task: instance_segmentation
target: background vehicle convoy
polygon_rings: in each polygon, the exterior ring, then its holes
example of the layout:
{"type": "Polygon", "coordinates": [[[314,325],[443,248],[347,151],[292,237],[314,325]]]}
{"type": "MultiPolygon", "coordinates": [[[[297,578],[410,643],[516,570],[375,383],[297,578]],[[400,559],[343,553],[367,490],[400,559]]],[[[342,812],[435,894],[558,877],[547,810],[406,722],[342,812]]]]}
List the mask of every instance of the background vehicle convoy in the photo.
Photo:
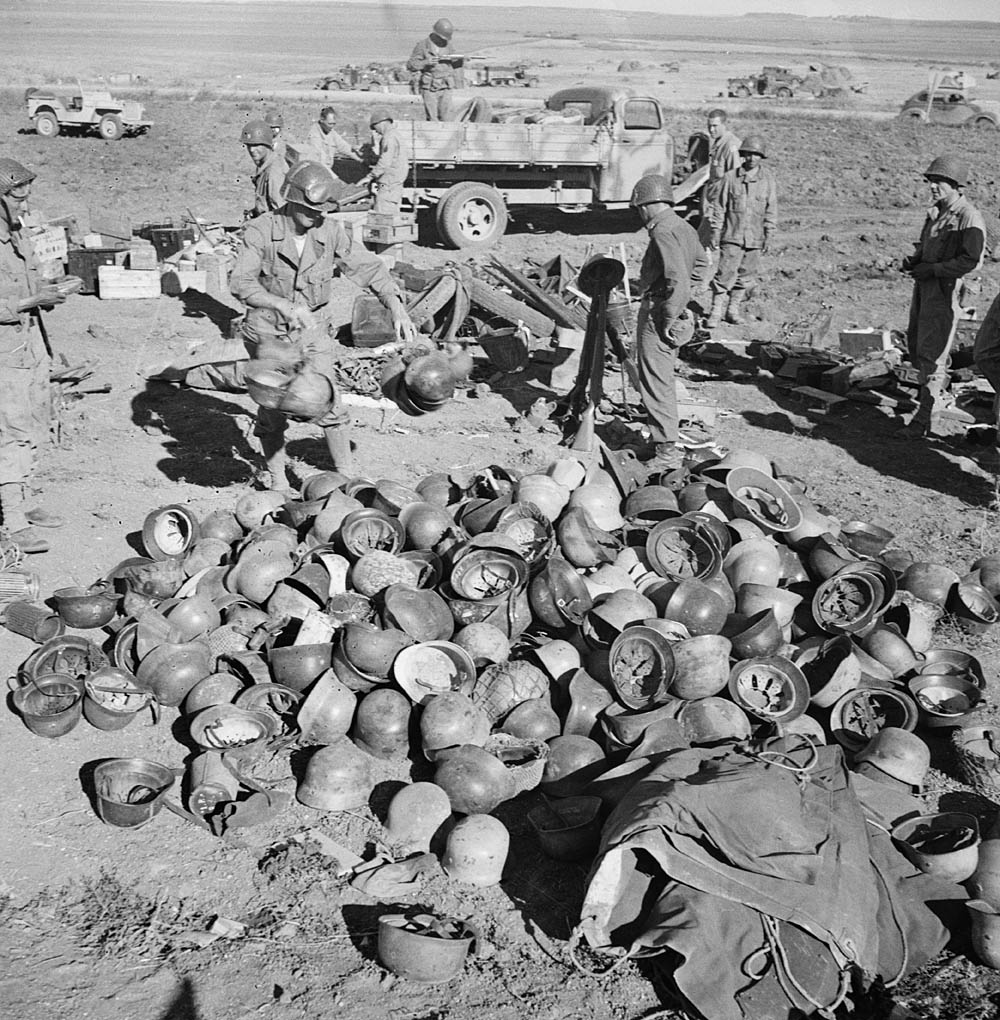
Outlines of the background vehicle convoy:
{"type": "MultiPolygon", "coordinates": [[[[637,180],[650,172],[673,176],[675,149],[664,108],[655,98],[634,95],[632,90],[608,87],[574,87],[554,93],[541,111],[531,111],[518,122],[402,122],[398,125],[412,165],[406,195],[414,207],[434,205],[436,227],[442,242],[453,248],[486,247],[496,242],[506,231],[510,206],[549,205],[573,211],[625,209],[637,180]]],[[[692,203],[707,176],[707,168],[700,166],[674,187],[676,203],[692,203]]]]}
{"type": "Polygon", "coordinates": [[[508,65],[492,65],[474,66],[470,68],[472,80],[470,84],[478,86],[512,86],[537,87],[540,83],[538,77],[533,74],[529,65],[522,63],[508,65]]]}
{"type": "Polygon", "coordinates": [[[926,122],[934,124],[960,126],[970,126],[982,129],[995,130],[1000,128],[1000,103],[988,101],[972,101],[966,89],[938,88],[933,90],[926,89],[916,93],[904,102],[899,114],[900,119],[926,122]]]}
{"type": "Polygon", "coordinates": [[[139,134],[148,130],[154,122],[144,119],[144,106],[136,101],[114,99],[103,83],[91,84],[80,83],[76,86],[46,86],[28,89],[25,94],[27,113],[37,134],[44,137],[56,137],[62,130],[73,129],[86,131],[95,127],[100,136],[107,140],[114,140],[129,134],[139,134]]]}
{"type": "Polygon", "coordinates": [[[764,66],[761,73],[727,79],[727,93],[729,97],[746,98],[753,96],[771,96],[781,99],[790,98],[801,89],[804,79],[787,68],[772,66],[764,66]]]}
{"type": "Polygon", "coordinates": [[[367,91],[373,89],[379,89],[394,83],[406,83],[409,79],[409,73],[402,64],[387,65],[383,64],[370,64],[364,68],[358,65],[346,65],[333,74],[324,77],[316,82],[315,88],[328,91],[351,90],[367,91]]]}

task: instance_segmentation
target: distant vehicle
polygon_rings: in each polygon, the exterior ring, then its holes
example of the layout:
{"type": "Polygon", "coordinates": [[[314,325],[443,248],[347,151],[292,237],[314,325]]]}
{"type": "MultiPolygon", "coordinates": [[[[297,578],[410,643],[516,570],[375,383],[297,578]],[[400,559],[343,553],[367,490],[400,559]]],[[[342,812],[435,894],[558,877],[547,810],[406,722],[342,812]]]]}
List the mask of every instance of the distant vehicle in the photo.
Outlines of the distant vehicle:
{"type": "Polygon", "coordinates": [[[728,79],[727,86],[728,96],[736,98],[749,98],[753,96],[771,96],[781,99],[792,98],[801,88],[804,80],[802,76],[792,72],[787,68],[772,66],[764,66],[761,73],[728,79]]]}
{"type": "Polygon", "coordinates": [[[357,65],[346,65],[333,74],[320,79],[315,85],[316,89],[331,91],[346,90],[354,90],[369,91],[375,89],[382,89],[393,83],[405,83],[409,81],[409,74],[403,65],[391,65],[371,64],[364,68],[357,65]]]}
{"type": "Polygon", "coordinates": [[[38,135],[49,138],[56,137],[62,130],[73,129],[85,131],[96,127],[98,134],[106,140],[115,140],[127,135],[141,134],[150,128],[154,122],[144,119],[144,107],[140,102],[116,100],[103,83],[93,84],[79,83],[75,86],[47,86],[27,89],[24,96],[28,115],[38,135]]]}
{"type": "Polygon", "coordinates": [[[538,87],[540,83],[539,78],[531,72],[529,65],[522,63],[511,65],[488,65],[470,68],[474,79],[471,84],[478,86],[513,86],[538,87]]]}
{"type": "Polygon", "coordinates": [[[994,130],[1000,129],[1000,103],[989,101],[972,101],[966,89],[939,89],[933,91],[923,90],[913,95],[903,103],[898,117],[903,120],[928,122],[933,124],[957,126],[969,126],[981,129],[994,130]]]}

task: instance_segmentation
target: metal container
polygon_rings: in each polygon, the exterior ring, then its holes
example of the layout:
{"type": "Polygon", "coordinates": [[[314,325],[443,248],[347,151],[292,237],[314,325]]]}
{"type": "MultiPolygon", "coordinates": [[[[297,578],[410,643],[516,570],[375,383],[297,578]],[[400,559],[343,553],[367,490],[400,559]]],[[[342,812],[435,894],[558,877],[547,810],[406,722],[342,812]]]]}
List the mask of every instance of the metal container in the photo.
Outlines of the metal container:
{"type": "Polygon", "coordinates": [[[5,625],[8,630],[29,638],[37,644],[41,644],[50,639],[62,635],[65,630],[64,622],[59,616],[44,606],[25,601],[16,601],[8,604],[5,611],[5,625]]]}

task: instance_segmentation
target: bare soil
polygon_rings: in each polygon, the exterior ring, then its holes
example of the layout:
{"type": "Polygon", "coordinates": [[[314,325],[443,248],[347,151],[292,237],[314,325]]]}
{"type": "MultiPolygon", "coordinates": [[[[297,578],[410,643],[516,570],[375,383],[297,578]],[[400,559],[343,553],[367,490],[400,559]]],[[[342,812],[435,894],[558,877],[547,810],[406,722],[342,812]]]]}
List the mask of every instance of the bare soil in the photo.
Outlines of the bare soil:
{"type": "MultiPolygon", "coordinates": [[[[476,892],[434,877],[422,887],[418,899],[435,910],[473,918],[483,931],[483,951],[458,981],[426,988],[393,979],[376,963],[373,932],[385,905],[347,886],[330,857],[291,838],[315,828],[364,856],[382,846],[384,807],[401,782],[427,777],[424,764],[387,769],[368,809],[327,815],[296,804],[272,823],[218,839],[165,812],[138,831],[103,826],[86,794],[94,767],[105,758],[137,755],[180,767],[192,751],[172,712],[156,727],[146,718],[119,732],[103,732],[84,723],[56,742],[34,737],[13,712],[0,713],[0,737],[8,778],[0,790],[0,952],[8,963],[0,977],[7,1015],[21,1020],[234,1019],[248,1016],[532,1020],[648,1017],[664,1005],[650,975],[633,966],[606,981],[583,976],[570,965],[565,947],[585,889],[586,866],[554,864],[542,855],[519,801],[498,811],[513,835],[511,862],[501,886],[476,892]],[[245,935],[198,949],[191,940],[218,916],[246,924],[245,935]]],[[[891,263],[911,250],[928,197],[920,175],[933,155],[958,150],[974,168],[973,202],[994,212],[997,188],[996,136],[955,129],[921,128],[853,115],[888,112],[925,82],[928,63],[958,56],[988,60],[989,32],[950,26],[932,52],[930,32],[828,23],[764,31],[758,23],[685,20],[668,45],[653,41],[630,15],[608,26],[598,15],[566,30],[566,13],[540,13],[535,38],[504,28],[503,54],[550,57],[557,66],[543,72],[543,91],[576,81],[622,81],[676,104],[674,136],[683,143],[726,76],[772,62],[802,64],[831,55],[880,87],[829,119],[800,115],[818,105],[730,104],[736,131],[765,133],[780,186],[780,233],[752,300],[750,324],[725,335],[733,339],[801,341],[829,315],[828,342],[847,325],[904,329],[910,288],[891,263]],[[652,65],[630,77],[613,72],[623,58],[652,65]],[[682,72],[660,75],[657,64],[676,58],[682,72]]],[[[216,99],[212,89],[286,90],[330,69],[331,57],[304,32],[300,61],[270,60],[259,6],[135,4],[111,64],[98,33],[118,5],[20,5],[17,51],[5,65],[10,86],[99,71],[147,74],[163,86],[192,83],[191,97],[148,96],[155,127],[147,137],[110,143],[89,136],[44,140],[24,130],[21,92],[13,87],[0,93],[0,130],[5,153],[38,170],[34,201],[49,217],[114,208],[137,223],[194,214],[235,224],[250,192],[238,128],[260,99],[216,99]],[[257,32],[257,49],[230,42],[222,28],[245,16],[240,32],[257,32]],[[54,30],[49,10],[75,16],[54,30]]],[[[109,394],[65,395],[58,444],[46,454],[38,480],[47,505],[69,516],[46,556],[32,558],[45,596],[62,585],[90,583],[139,549],[137,533],[148,511],[171,502],[189,504],[197,514],[232,506],[247,489],[257,456],[248,437],[254,408],[249,398],[144,383],[136,371],[146,359],[183,352],[218,335],[226,315],[200,301],[172,299],[115,302],[77,296],[47,316],[54,348],[72,364],[96,357],[109,394]]],[[[734,358],[727,366],[686,366],[686,385],[722,409],[713,437],[722,445],[765,451],[842,520],[871,520],[894,531],[896,546],[959,569],[999,547],[995,481],[976,466],[960,436],[931,443],[906,443],[890,415],[862,404],[828,421],[806,411],[749,362],[734,358]]],[[[557,451],[558,432],[526,423],[522,412],[550,394],[535,372],[499,377],[478,351],[474,379],[489,382],[419,420],[356,406],[357,440],[366,475],[413,482],[430,472],[506,463],[524,469],[546,464],[557,451]]],[[[628,216],[572,216],[539,212],[520,216],[494,253],[512,266],[562,253],[573,262],[622,242],[634,274],[646,242],[628,216]]],[[[1000,1016],[1000,983],[987,968],[947,955],[896,993],[922,1017],[1000,1016]]],[[[989,824],[999,807],[960,786],[943,738],[933,736],[934,794],[963,804],[989,824]]],[[[427,12],[395,9],[400,22],[371,45],[371,60],[410,48],[427,12]]],[[[290,448],[301,476],[326,466],[320,437],[305,425],[292,428],[290,448]]],[[[945,628],[941,640],[959,642],[983,658],[991,694],[997,679],[997,636],[969,639],[945,628]]],[[[282,102],[289,137],[302,137],[326,95],[282,102]]],[[[32,649],[30,641],[0,630],[0,665],[9,676],[32,649]]],[[[430,268],[464,257],[429,244],[407,245],[404,260],[430,268]]],[[[343,102],[340,121],[349,137],[365,139],[364,105],[343,102]]],[[[497,23],[480,12],[469,48],[493,44],[497,23]]],[[[996,263],[982,269],[981,315],[1000,285],[996,263]]],[[[303,756],[293,753],[270,766],[291,788],[303,756]]],[[[354,291],[344,284],[337,305],[346,321],[354,291]]],[[[310,5],[279,5],[287,11],[316,18],[310,5]]]]}

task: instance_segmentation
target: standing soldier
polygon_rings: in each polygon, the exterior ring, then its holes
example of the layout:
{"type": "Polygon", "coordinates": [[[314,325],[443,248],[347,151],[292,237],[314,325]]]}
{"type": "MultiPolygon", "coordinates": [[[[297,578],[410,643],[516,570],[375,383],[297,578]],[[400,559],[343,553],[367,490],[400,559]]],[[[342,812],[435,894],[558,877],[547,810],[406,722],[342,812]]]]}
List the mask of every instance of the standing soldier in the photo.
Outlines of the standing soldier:
{"type": "Polygon", "coordinates": [[[631,196],[631,206],[637,210],[650,238],[640,269],[639,291],[642,295],[637,324],[637,355],[640,392],[648,417],[654,455],[651,466],[658,470],[667,470],[680,466],[682,455],[678,448],[679,426],[674,370],[678,350],[693,337],[694,320],[687,306],[692,294],[692,278],[705,267],[706,256],[695,229],[671,209],[673,197],[670,182],[662,175],[647,175],[636,183],[631,196]]]}
{"type": "MultiPolygon", "coordinates": [[[[737,136],[728,129],[726,112],[720,108],[709,110],[707,117],[707,130],[710,145],[707,164],[709,172],[707,180],[702,190],[701,203],[701,219],[698,230],[700,240],[705,248],[709,248],[712,232],[710,217],[710,208],[718,199],[725,174],[736,169],[740,165],[739,148],[740,142],[737,136]]],[[[714,273],[710,265],[704,279],[698,281],[701,290],[706,289],[714,273]]]]}
{"type": "Polygon", "coordinates": [[[286,148],[286,142],[282,135],[284,123],[282,113],[276,108],[272,107],[265,111],[264,119],[271,130],[272,138],[272,149],[286,164],[288,160],[286,148]]]}
{"type": "Polygon", "coordinates": [[[761,255],[767,251],[770,237],[774,230],[777,214],[776,184],[773,175],[761,163],[766,157],[766,143],[758,136],[749,136],[740,143],[739,150],[743,165],[723,175],[718,195],[710,210],[711,237],[710,249],[720,249],[717,273],[712,281],[713,303],[706,327],[718,327],[725,313],[726,322],[743,324],[742,304],[758,276],[761,255]]]}
{"type": "MultiPolygon", "coordinates": [[[[902,259],[902,269],[914,279],[907,335],[910,362],[917,368],[920,386],[917,410],[903,431],[906,436],[915,437],[932,434],[941,396],[947,381],[947,365],[961,311],[959,303],[959,280],[982,265],[985,244],[985,224],[982,216],[961,193],[968,183],[968,169],[964,162],[952,156],[939,156],[932,161],[924,175],[929,185],[932,201],[913,255],[902,259]]],[[[987,359],[983,344],[977,344],[977,360],[981,363],[987,359]]]]}
{"type": "MultiPolygon", "coordinates": [[[[319,328],[321,313],[330,300],[332,279],[342,274],[374,293],[391,315],[398,338],[411,342],[416,335],[397,287],[382,260],[362,247],[355,247],[342,225],[326,216],[335,209],[344,185],[321,162],[303,161],[290,170],[283,187],[284,206],[249,223],[230,277],[230,290],[248,307],[243,339],[251,359],[276,359],[293,365],[304,361],[321,373],[331,378],[333,349],[326,330],[319,328]]],[[[286,463],[284,435],[288,421],[280,411],[259,407],[256,428],[268,471],[262,480],[267,488],[284,488],[286,463]]],[[[348,421],[338,399],[316,423],[323,430],[334,468],[349,475],[354,473],[348,421]]],[[[198,385],[190,372],[187,383],[198,385]]]]}
{"type": "Polygon", "coordinates": [[[338,156],[350,157],[360,161],[362,153],[335,130],[337,117],[333,107],[327,106],[321,110],[319,120],[312,125],[307,135],[306,146],[311,158],[332,168],[338,156]]]}
{"type": "Polygon", "coordinates": [[[42,331],[40,312],[66,300],[56,287],[38,278],[37,262],[21,221],[36,174],[11,158],[0,158],[0,503],[5,534],[25,553],[44,553],[50,547],[37,528],[61,526],[62,519],[43,510],[27,508],[27,488],[37,466],[38,449],[48,441],[51,410],[50,362],[42,331]]]}
{"type": "Polygon", "coordinates": [[[380,141],[378,160],[366,176],[358,181],[359,186],[371,185],[374,192],[373,210],[377,213],[399,213],[403,187],[409,171],[409,163],[404,152],[402,142],[394,123],[392,115],[387,109],[377,108],[370,115],[370,127],[380,141]]]}
{"type": "Polygon", "coordinates": [[[251,176],[254,187],[254,206],[245,214],[247,218],[256,217],[279,208],[284,203],[281,195],[282,185],[288,169],[284,159],[274,151],[274,140],[271,129],[264,119],[248,121],[241,132],[241,142],[245,145],[255,168],[251,176]]]}
{"type": "Polygon", "coordinates": [[[424,104],[426,119],[430,121],[443,121],[451,119],[452,110],[451,93],[457,86],[451,41],[454,30],[452,23],[445,17],[434,22],[430,35],[416,44],[406,65],[408,70],[419,75],[417,85],[424,104]]]}

